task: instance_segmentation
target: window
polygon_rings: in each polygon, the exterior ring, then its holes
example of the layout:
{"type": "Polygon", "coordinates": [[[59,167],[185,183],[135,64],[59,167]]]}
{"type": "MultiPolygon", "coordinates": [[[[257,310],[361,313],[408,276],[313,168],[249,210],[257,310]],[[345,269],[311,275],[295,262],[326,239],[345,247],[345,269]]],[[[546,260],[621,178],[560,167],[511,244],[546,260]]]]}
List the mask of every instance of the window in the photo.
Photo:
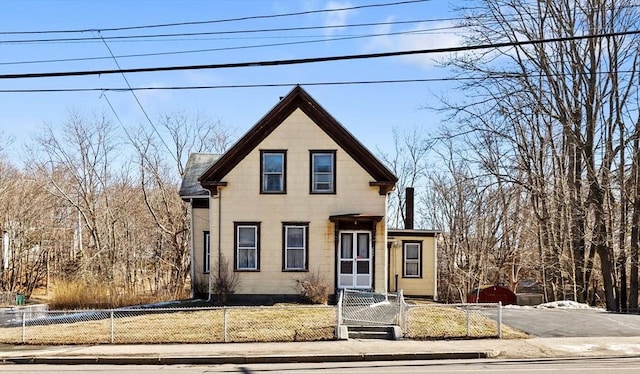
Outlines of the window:
{"type": "Polygon", "coordinates": [[[308,264],[307,260],[308,256],[308,223],[283,223],[283,243],[284,251],[283,268],[284,271],[304,271],[308,269],[308,264]]]}
{"type": "Polygon", "coordinates": [[[335,151],[311,151],[311,193],[329,193],[327,194],[335,193],[335,179],[336,175],[335,164],[335,151]]]}
{"type": "Polygon", "coordinates": [[[260,224],[255,222],[239,223],[237,222],[234,224],[235,228],[235,269],[243,271],[255,271],[259,270],[259,249],[260,231],[259,233],[260,224]]]}
{"type": "Polygon", "coordinates": [[[285,174],[286,166],[286,151],[261,151],[261,193],[286,193],[286,178],[285,174]]]}
{"type": "Polygon", "coordinates": [[[403,277],[412,278],[421,278],[421,262],[422,242],[403,242],[403,277]]]}
{"type": "Polygon", "coordinates": [[[204,257],[203,272],[205,273],[209,273],[210,271],[210,235],[209,231],[204,231],[204,239],[203,243],[204,253],[204,257]]]}

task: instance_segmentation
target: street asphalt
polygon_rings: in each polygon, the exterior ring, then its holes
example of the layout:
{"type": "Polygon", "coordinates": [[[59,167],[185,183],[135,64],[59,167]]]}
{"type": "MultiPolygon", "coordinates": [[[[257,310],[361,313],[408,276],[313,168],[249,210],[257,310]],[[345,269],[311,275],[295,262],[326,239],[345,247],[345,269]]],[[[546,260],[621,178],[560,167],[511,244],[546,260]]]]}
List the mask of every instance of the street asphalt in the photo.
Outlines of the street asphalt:
{"type": "Polygon", "coordinates": [[[390,341],[382,340],[362,340],[271,343],[174,344],[136,345],[54,346],[0,345],[0,364],[208,364],[286,363],[291,362],[339,362],[488,358],[517,358],[522,359],[543,358],[590,357],[640,357],[640,336],[632,337],[582,337],[560,338],[501,339],[444,340],[425,341],[405,340],[390,341]]]}

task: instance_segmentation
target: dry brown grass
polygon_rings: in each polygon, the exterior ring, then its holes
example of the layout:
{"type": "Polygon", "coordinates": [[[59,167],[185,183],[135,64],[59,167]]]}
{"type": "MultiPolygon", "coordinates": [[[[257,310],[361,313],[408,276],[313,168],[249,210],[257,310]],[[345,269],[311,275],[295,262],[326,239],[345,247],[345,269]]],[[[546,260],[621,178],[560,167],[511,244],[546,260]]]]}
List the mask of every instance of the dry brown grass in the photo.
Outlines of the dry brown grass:
{"type": "MultiPolygon", "coordinates": [[[[465,311],[449,307],[422,307],[410,309],[407,315],[407,337],[414,339],[436,339],[470,337],[497,337],[497,322],[494,320],[476,312],[472,312],[469,317],[469,330],[467,334],[467,315],[465,311]]],[[[502,324],[502,338],[509,339],[517,339],[529,337],[525,333],[502,324]]]]}
{"type": "Polygon", "coordinates": [[[144,294],[136,294],[129,292],[123,291],[121,287],[110,287],[102,285],[95,285],[84,282],[76,281],[65,281],[57,280],[52,290],[53,294],[47,301],[51,309],[58,310],[99,309],[117,308],[127,306],[145,304],[164,301],[168,301],[170,297],[160,297],[144,294]]]}

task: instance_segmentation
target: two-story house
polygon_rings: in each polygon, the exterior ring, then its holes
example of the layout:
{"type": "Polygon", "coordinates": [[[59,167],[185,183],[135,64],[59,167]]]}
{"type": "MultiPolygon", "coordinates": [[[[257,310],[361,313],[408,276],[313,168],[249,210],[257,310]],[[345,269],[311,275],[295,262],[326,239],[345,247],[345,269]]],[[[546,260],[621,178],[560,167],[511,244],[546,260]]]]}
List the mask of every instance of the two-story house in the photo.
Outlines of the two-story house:
{"type": "MultiPolygon", "coordinates": [[[[398,260],[390,264],[389,257],[397,246],[389,245],[386,223],[387,197],[397,181],[397,177],[325,110],[303,89],[297,86],[230,148],[223,155],[191,154],[180,193],[183,200],[190,202],[192,238],[192,280],[195,294],[208,294],[211,280],[218,270],[218,265],[226,260],[239,279],[236,297],[283,299],[297,296],[295,281],[311,270],[323,275],[337,290],[343,288],[369,289],[381,292],[400,285],[397,279],[389,279],[390,266],[404,270],[398,260]]],[[[434,270],[423,270],[423,265],[435,269],[435,253],[414,245],[419,240],[412,240],[407,251],[409,279],[423,276],[435,282],[434,270]]],[[[434,234],[430,232],[431,242],[424,247],[434,247],[434,234]]],[[[401,229],[394,234],[402,236],[401,229]]],[[[425,289],[425,294],[435,294],[425,289]]]]}

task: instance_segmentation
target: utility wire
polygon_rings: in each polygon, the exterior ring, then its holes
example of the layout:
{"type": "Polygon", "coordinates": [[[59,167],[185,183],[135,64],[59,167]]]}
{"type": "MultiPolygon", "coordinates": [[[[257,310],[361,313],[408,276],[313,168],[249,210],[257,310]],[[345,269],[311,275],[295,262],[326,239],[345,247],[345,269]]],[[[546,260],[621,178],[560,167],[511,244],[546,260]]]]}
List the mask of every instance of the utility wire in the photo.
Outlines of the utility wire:
{"type": "Polygon", "coordinates": [[[138,68],[111,70],[74,71],[61,72],[4,74],[0,75],[0,79],[36,78],[80,76],[94,75],[134,73],[167,71],[212,69],[278,66],[334,61],[339,61],[388,57],[440,53],[463,52],[486,49],[491,49],[549,43],[610,37],[640,34],[640,30],[627,31],[590,35],[561,37],[522,41],[497,43],[477,45],[415,50],[362,54],[330,56],[310,58],[229,63],[217,64],[138,68]]]}
{"type": "MultiPolygon", "coordinates": [[[[144,108],[138,97],[135,92],[132,88],[127,78],[123,72],[121,74],[128,88],[128,91],[130,91],[139,107],[155,133],[157,134],[164,146],[165,146],[176,162],[178,161],[176,157],[173,153],[171,149],[160,134],[157,129],[155,125],[144,108]]],[[[115,63],[119,70],[122,70],[119,63],[113,54],[113,53],[106,40],[103,40],[104,44],[112,56],[115,63]]],[[[98,31],[98,36],[102,35],[98,31]]]]}
{"type": "MultiPolygon", "coordinates": [[[[245,34],[279,32],[290,31],[323,30],[342,28],[351,28],[377,26],[396,25],[400,25],[418,23],[424,23],[441,22],[448,19],[426,19],[398,21],[361,23],[357,24],[343,25],[310,26],[281,28],[254,29],[242,30],[214,31],[205,32],[177,33],[142,35],[109,36],[97,37],[62,38],[34,39],[0,40],[0,44],[53,43],[91,41],[95,41],[99,42],[103,40],[114,41],[119,41],[135,39],[141,41],[140,39],[162,38],[177,37],[215,35],[226,35],[245,34]]],[[[290,37],[309,37],[307,36],[287,36],[290,37]]]]}
{"type": "MultiPolygon", "coordinates": [[[[482,79],[487,79],[487,77],[445,77],[441,78],[405,79],[372,80],[342,81],[327,82],[283,83],[247,84],[216,85],[196,86],[168,86],[156,87],[152,86],[142,87],[81,88],[41,89],[0,89],[0,93],[46,93],[69,92],[120,92],[150,90],[187,90],[220,89],[255,88],[284,87],[289,87],[298,85],[305,86],[327,86],[350,85],[389,84],[419,83],[432,82],[468,81],[482,79]]],[[[506,72],[499,75],[495,75],[489,78],[496,79],[510,79],[528,77],[562,77],[574,75],[572,73],[547,74],[531,73],[519,73],[515,72],[511,73],[506,72]]],[[[615,71],[619,74],[634,74],[638,71],[630,70],[615,71]]],[[[607,75],[611,73],[610,71],[600,71],[596,75],[607,75]]]]}
{"type": "Polygon", "coordinates": [[[266,15],[249,16],[216,20],[173,23],[147,25],[109,28],[103,28],[98,30],[92,29],[55,30],[39,31],[18,31],[0,32],[0,35],[31,34],[60,33],[79,33],[100,31],[103,32],[144,29],[183,26],[222,23],[251,20],[260,19],[266,19],[324,13],[370,8],[385,7],[426,2],[432,0],[406,0],[396,2],[372,4],[328,9],[321,9],[306,11],[286,13],[266,15]]]}
{"type": "MultiPolygon", "coordinates": [[[[411,30],[407,31],[392,32],[354,36],[337,37],[327,38],[325,37],[318,39],[290,42],[262,44],[256,44],[241,46],[224,47],[203,49],[194,50],[178,51],[160,52],[141,54],[124,55],[116,56],[119,59],[123,58],[144,57],[154,57],[166,55],[184,54],[236,50],[271,47],[308,44],[359,39],[386,36],[391,36],[417,34],[422,35],[433,32],[455,29],[457,27],[442,27],[440,28],[435,28],[411,30]]],[[[46,63],[61,62],[84,61],[110,59],[113,57],[107,56],[101,57],[75,58],[68,59],[46,60],[27,61],[5,62],[0,62],[0,65],[10,65],[23,64],[46,63]]]]}

